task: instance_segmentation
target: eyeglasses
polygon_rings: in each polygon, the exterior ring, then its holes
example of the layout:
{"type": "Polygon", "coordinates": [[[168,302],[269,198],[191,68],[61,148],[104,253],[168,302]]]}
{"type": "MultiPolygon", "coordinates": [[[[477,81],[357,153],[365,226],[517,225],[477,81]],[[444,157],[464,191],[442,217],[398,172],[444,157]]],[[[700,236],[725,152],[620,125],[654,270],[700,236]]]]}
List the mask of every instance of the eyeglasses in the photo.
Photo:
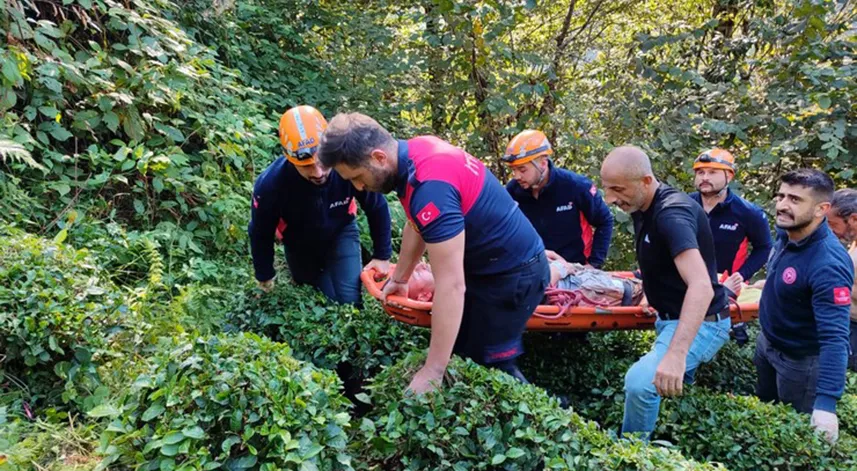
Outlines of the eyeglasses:
{"type": "Polygon", "coordinates": [[[697,157],[696,162],[707,163],[716,163],[728,166],[730,169],[734,170],[735,166],[733,162],[731,162],[711,156],[710,154],[706,152],[697,157]]]}

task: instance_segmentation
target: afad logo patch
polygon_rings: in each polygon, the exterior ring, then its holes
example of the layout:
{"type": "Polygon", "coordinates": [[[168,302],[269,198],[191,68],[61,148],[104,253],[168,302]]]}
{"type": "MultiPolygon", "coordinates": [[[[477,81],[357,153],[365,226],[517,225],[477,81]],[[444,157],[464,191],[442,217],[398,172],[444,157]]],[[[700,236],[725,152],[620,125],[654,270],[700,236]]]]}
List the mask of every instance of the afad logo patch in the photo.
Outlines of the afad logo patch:
{"type": "Polygon", "coordinates": [[[851,292],[849,287],[838,287],[833,289],[834,301],[835,305],[850,305],[851,301],[851,292]]]}
{"type": "Polygon", "coordinates": [[[417,215],[417,219],[420,225],[424,227],[429,224],[440,216],[440,211],[433,202],[430,202],[420,210],[417,215]]]}

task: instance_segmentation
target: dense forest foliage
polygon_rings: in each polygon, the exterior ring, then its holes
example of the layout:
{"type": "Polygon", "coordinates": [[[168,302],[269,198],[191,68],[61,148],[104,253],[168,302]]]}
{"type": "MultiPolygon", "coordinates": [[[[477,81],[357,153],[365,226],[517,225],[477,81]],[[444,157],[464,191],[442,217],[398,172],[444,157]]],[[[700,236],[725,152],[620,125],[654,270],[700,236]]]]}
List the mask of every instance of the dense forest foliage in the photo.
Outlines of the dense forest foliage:
{"type": "MultiPolygon", "coordinates": [[[[466,361],[453,361],[443,395],[405,399],[399,392],[427,346],[427,332],[392,321],[367,294],[364,309],[331,304],[313,290],[284,283],[264,297],[254,286],[247,237],[250,192],[256,175],[281,154],[276,123],[287,107],[312,104],[329,117],[340,111],[364,111],[401,137],[432,133],[463,147],[486,163],[504,182],[508,176],[498,160],[511,136],[526,128],[542,129],[556,148],[555,163],[596,179],[602,158],[613,147],[630,142],[649,152],[659,178],[689,190],[692,159],[705,148],[724,146],[737,156],[736,190],[768,210],[776,179],[787,170],[808,165],[832,174],[838,186],[857,187],[857,8],[849,0],[619,0],[507,1],[117,0],[5,0],[0,16],[0,470],[51,469],[471,469],[857,469],[857,377],[851,375],[839,411],[843,437],[832,447],[811,430],[808,418],[753,398],[752,345],[729,344],[683,397],[664,401],[654,443],[615,440],[622,412],[622,380],[629,365],[652,343],[652,332],[615,332],[568,339],[528,333],[524,368],[535,384],[527,387],[466,361]],[[572,407],[562,409],[557,395],[567,396],[572,407]]],[[[607,267],[626,270],[633,262],[628,216],[615,210],[620,229],[614,235],[607,267]]],[[[395,250],[405,221],[400,205],[391,199],[395,250]]],[[[372,244],[362,222],[365,249],[372,244]]]]}

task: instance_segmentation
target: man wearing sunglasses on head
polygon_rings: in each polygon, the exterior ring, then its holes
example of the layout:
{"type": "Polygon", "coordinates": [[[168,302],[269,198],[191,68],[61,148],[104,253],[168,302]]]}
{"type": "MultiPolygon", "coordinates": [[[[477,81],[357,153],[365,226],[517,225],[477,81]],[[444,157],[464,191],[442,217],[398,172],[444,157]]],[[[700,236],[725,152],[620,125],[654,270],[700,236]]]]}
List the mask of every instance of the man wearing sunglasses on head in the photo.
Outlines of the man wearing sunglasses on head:
{"type": "Polygon", "coordinates": [[[373,242],[372,260],[363,269],[373,268],[385,275],[389,270],[389,259],[392,253],[390,216],[387,202],[382,194],[357,190],[336,173],[322,166],[316,155],[321,136],[327,126],[327,121],[319,111],[312,107],[303,105],[288,110],[280,118],[279,135],[284,154],[261,173],[255,182],[251,205],[251,218],[248,230],[256,279],[261,289],[267,292],[273,288],[275,273],[273,260],[275,239],[282,240],[289,269],[294,283],[313,285],[333,301],[360,305],[361,248],[356,220],[358,201],[366,214],[373,242]]]}
{"type": "MultiPolygon", "coordinates": [[[[733,155],[724,149],[714,148],[699,155],[693,164],[695,192],[690,195],[707,213],[714,240],[718,274],[727,273],[727,278],[721,280],[725,287],[731,291],[730,296],[735,298],[740,294],[742,283],[749,280],[766,262],[772,247],[772,240],[768,220],[763,210],[732,192],[727,185],[735,178],[736,166],[733,155]]],[[[733,327],[734,338],[740,344],[745,343],[748,338],[745,325],[741,323],[733,327]]]]}

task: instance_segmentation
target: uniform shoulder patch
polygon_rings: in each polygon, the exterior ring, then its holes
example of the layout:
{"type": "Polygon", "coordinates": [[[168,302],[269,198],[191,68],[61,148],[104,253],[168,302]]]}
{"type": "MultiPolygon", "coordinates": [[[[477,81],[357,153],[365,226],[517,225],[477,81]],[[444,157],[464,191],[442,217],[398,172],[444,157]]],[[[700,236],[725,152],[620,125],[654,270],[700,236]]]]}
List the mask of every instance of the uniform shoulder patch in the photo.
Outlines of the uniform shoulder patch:
{"type": "Polygon", "coordinates": [[[421,226],[425,226],[430,223],[436,219],[440,216],[440,212],[436,205],[432,202],[430,202],[417,212],[417,220],[421,226]]]}
{"type": "Polygon", "coordinates": [[[851,293],[849,287],[837,287],[833,289],[833,293],[834,303],[837,305],[850,305],[851,301],[851,293]]]}
{"type": "Polygon", "coordinates": [[[593,184],[590,188],[590,190],[589,191],[592,196],[595,196],[597,192],[597,189],[595,185],[593,184]]]}

